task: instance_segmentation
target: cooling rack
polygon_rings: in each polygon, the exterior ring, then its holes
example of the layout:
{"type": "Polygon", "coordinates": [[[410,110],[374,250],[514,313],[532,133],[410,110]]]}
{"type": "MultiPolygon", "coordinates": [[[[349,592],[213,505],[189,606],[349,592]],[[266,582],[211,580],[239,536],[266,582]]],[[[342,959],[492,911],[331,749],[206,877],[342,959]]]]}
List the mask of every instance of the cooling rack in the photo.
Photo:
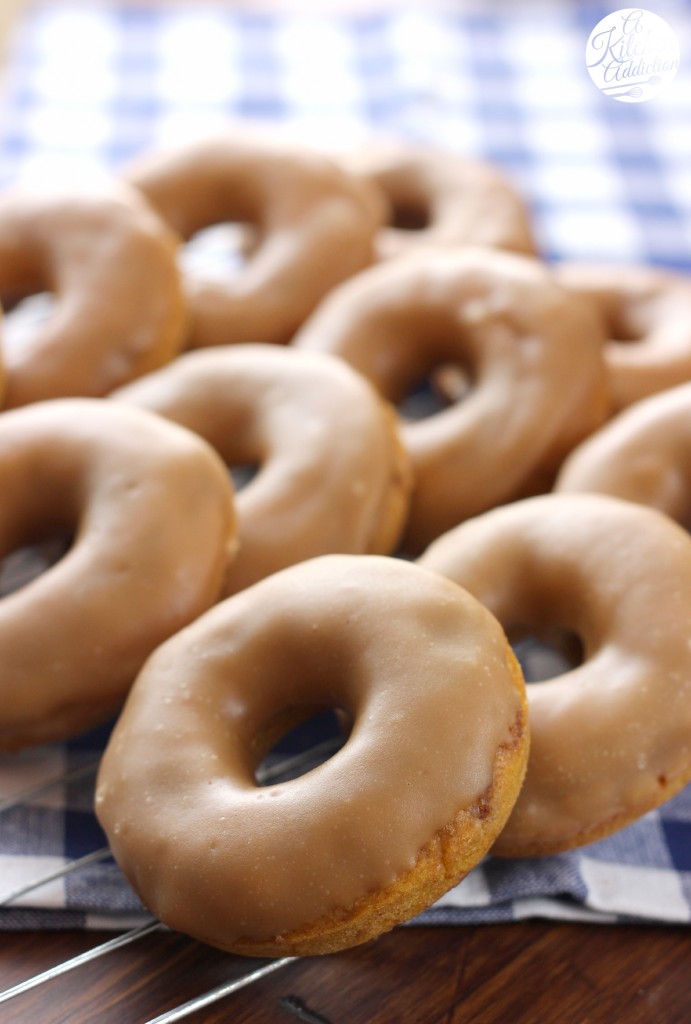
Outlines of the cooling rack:
{"type": "MultiPolygon", "coordinates": [[[[161,922],[151,919],[29,978],[0,992],[0,1021],[5,1006],[36,989],[125,947],[133,945],[152,933],[168,931],[161,922]]],[[[36,578],[62,557],[70,543],[70,538],[52,538],[46,542],[14,551],[0,562],[0,597],[13,592],[36,578]]],[[[296,958],[288,957],[268,962],[209,990],[142,1024],[172,1024],[189,1016],[285,967],[296,958]]],[[[231,225],[204,232],[201,243],[188,246],[185,256],[189,269],[226,269],[233,264],[235,250],[240,247],[240,235],[231,225]]],[[[33,801],[68,784],[84,782],[91,788],[86,797],[91,804],[99,760],[94,760],[68,771],[53,776],[4,798],[0,791],[0,815],[33,801]]],[[[0,910],[56,881],[68,877],[111,857],[110,847],[104,846],[66,862],[63,866],[37,876],[27,883],[7,889],[0,883],[0,910]]],[[[335,751],[341,741],[332,736],[304,753],[276,761],[257,773],[258,782],[283,781],[308,770],[335,751]]],[[[16,338],[29,333],[51,314],[53,299],[44,293],[25,299],[8,322],[16,338]]]]}
{"type": "MultiPolygon", "coordinates": [[[[22,996],[127,947],[133,946],[148,936],[170,932],[161,922],[151,916],[129,929],[0,991],[0,1022],[6,1005],[21,1005],[22,996]]],[[[295,778],[332,756],[344,742],[336,718],[330,721],[323,718],[309,724],[298,741],[299,747],[309,746],[293,754],[275,754],[257,770],[257,781],[261,785],[295,778]],[[320,742],[314,742],[315,737],[324,735],[320,742]]],[[[289,957],[263,962],[257,967],[252,961],[230,956],[229,979],[154,1017],[142,1020],[140,1024],[171,1024],[184,1019],[285,968],[298,958],[289,957]],[[236,975],[238,958],[243,962],[243,973],[236,975]]],[[[66,771],[51,775],[9,796],[0,795],[0,816],[22,806],[28,806],[67,785],[79,785],[84,788],[80,798],[81,804],[91,806],[99,760],[95,757],[66,771]]],[[[9,907],[53,882],[72,876],[95,864],[111,859],[109,846],[99,846],[57,868],[38,875],[25,883],[6,889],[0,879],[0,909],[9,907]]],[[[23,549],[6,559],[0,579],[0,593],[7,592],[27,582],[59,557],[65,547],[61,544],[53,543],[47,546],[23,549]]],[[[514,646],[525,671],[533,678],[549,675],[556,667],[550,660],[558,656],[529,640],[517,640],[514,646]]],[[[312,1024],[320,1024],[320,1018],[289,998],[281,1004],[297,1019],[312,1024]]]]}
{"type": "MultiPolygon", "coordinates": [[[[127,946],[133,945],[152,933],[169,931],[162,923],[152,917],[142,923],[48,969],[40,972],[0,992],[0,1021],[5,1006],[33,990],[127,946]]],[[[294,956],[269,961],[223,983],[141,1024],[169,1024],[183,1019],[284,968],[294,961],[294,956]]],[[[333,754],[343,742],[338,736],[330,736],[305,752],[276,759],[258,771],[257,776],[260,784],[287,780],[303,773],[333,754]]],[[[95,760],[69,771],[53,776],[0,801],[0,815],[22,805],[26,805],[69,783],[79,782],[88,785],[92,797],[98,764],[95,760]]],[[[111,856],[109,847],[103,846],[70,861],[60,868],[41,874],[24,884],[4,891],[0,885],[0,908],[5,908],[54,881],[76,873],[111,856]]],[[[294,1011],[298,1017],[303,1013],[298,1006],[294,1011]]]]}

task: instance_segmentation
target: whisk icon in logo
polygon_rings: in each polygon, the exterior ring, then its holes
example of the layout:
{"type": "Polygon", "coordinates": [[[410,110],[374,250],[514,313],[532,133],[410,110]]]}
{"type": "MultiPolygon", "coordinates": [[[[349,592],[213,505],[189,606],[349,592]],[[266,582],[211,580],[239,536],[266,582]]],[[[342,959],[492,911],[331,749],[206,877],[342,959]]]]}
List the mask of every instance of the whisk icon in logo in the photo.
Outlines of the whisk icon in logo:
{"type": "Polygon", "coordinates": [[[679,68],[679,43],[675,32],[663,18],[649,11],[641,9],[623,9],[610,13],[598,23],[591,33],[586,46],[586,66],[592,80],[599,90],[613,99],[625,102],[643,102],[655,96],[673,80],[679,68]]]}

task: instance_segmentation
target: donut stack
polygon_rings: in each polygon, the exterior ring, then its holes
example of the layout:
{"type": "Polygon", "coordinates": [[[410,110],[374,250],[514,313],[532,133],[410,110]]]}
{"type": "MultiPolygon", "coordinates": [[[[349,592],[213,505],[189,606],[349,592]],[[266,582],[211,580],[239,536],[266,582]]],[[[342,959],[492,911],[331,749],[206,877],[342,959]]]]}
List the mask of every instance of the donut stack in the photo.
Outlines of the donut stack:
{"type": "Polygon", "coordinates": [[[455,885],[486,854],[539,857],[589,843],[629,824],[691,781],[691,491],[687,472],[691,416],[691,280],[650,268],[550,266],[539,258],[528,213],[516,189],[496,168],[453,155],[379,144],[337,160],[237,129],[170,153],[145,155],[114,181],[85,194],[0,196],[0,292],[7,314],[0,350],[0,677],[0,749],[59,740],[119,714],[99,775],[95,806],[117,859],[142,901],[167,924],[215,945],[248,955],[321,954],[366,941],[414,915],[455,885]],[[256,767],[283,734],[321,709],[337,711],[346,741],[336,755],[294,781],[259,786],[256,767]],[[559,651],[569,668],[558,677],[526,685],[508,639],[531,637],[559,651]],[[199,233],[235,225],[238,268],[192,266],[188,255],[199,233]],[[57,544],[60,556],[40,576],[11,581],[8,562],[57,544]],[[54,296],[48,316],[21,331],[17,304],[44,291],[54,296]]]}

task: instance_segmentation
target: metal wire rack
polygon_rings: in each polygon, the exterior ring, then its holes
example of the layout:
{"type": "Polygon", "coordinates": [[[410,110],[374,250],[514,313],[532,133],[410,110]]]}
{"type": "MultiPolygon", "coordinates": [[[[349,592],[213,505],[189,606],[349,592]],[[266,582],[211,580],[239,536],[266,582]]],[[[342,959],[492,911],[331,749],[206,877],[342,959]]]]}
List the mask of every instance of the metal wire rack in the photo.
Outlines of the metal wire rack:
{"type": "MultiPolygon", "coordinates": [[[[162,923],[152,917],[139,925],[0,992],[0,1006],[9,1002],[61,976],[76,970],[121,948],[135,943],[152,933],[168,931],[162,923]]],[[[296,957],[287,957],[271,961],[217,986],[141,1024],[172,1024],[248,986],[259,982],[269,975],[284,968],[294,961],[296,957]]],[[[287,780],[305,772],[335,752],[342,742],[338,737],[330,737],[306,752],[276,760],[258,773],[259,784],[287,780]]],[[[110,857],[110,850],[106,845],[69,862],[57,869],[43,874],[22,885],[5,892],[0,891],[0,908],[7,907],[23,897],[58,879],[63,878],[110,857]]],[[[92,791],[98,767],[98,761],[92,761],[73,770],[47,779],[11,796],[0,799],[0,815],[22,804],[27,804],[68,783],[83,780],[90,780],[92,791]]]]}
{"type": "MultiPolygon", "coordinates": [[[[163,924],[152,919],[53,967],[0,992],[0,1006],[114,951],[137,942],[150,934],[167,930],[163,924]]],[[[46,542],[17,550],[0,561],[0,597],[11,593],[45,571],[63,555],[70,542],[70,538],[54,538],[46,542]]],[[[246,240],[237,230],[225,226],[205,233],[198,241],[187,246],[183,254],[185,268],[191,272],[224,271],[237,264],[238,254],[246,240]]],[[[170,1024],[212,1004],[288,965],[296,958],[284,958],[273,961],[216,987],[144,1024],[170,1024]]],[[[53,881],[70,876],[110,857],[110,848],[101,847],[31,881],[3,892],[0,884],[0,908],[5,908],[53,881]]],[[[29,804],[49,791],[77,781],[90,779],[93,786],[99,762],[92,762],[38,783],[10,796],[0,795],[0,815],[22,804],[29,804]]],[[[259,783],[288,779],[309,769],[334,752],[340,741],[332,737],[303,754],[275,762],[258,779],[259,783]]],[[[50,316],[53,306],[52,297],[42,294],[24,301],[7,321],[8,328],[20,338],[50,316]]]]}
{"type": "MultiPolygon", "coordinates": [[[[155,933],[169,931],[160,921],[151,917],[135,927],[0,992],[0,1013],[3,1005],[39,987],[155,933]]],[[[287,957],[271,961],[217,986],[141,1024],[172,1024],[267,977],[294,962],[296,957],[287,957]]],[[[299,753],[274,759],[260,768],[256,776],[260,784],[288,780],[306,772],[333,754],[344,742],[343,735],[330,734],[324,740],[299,753]]],[[[22,804],[29,804],[52,790],[70,783],[80,782],[89,783],[92,793],[98,766],[97,759],[52,777],[5,798],[0,794],[0,815],[22,804]]],[[[53,881],[73,874],[110,857],[110,848],[103,846],[68,862],[63,866],[4,892],[0,889],[0,910],[53,881]]],[[[533,679],[546,677],[563,663],[563,657],[528,639],[515,642],[514,646],[526,673],[533,679]]]]}

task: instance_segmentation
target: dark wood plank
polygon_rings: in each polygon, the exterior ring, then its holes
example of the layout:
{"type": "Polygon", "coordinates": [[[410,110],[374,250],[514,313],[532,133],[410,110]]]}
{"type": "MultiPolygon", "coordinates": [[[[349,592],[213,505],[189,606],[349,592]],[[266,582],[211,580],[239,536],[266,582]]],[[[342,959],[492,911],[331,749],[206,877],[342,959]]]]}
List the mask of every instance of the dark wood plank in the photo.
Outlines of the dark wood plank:
{"type": "MultiPolygon", "coordinates": [[[[685,1024],[691,1017],[691,984],[689,932],[681,928],[619,927],[534,922],[469,928],[400,929],[368,945],[333,956],[300,960],[253,986],[191,1016],[189,1024],[259,1024],[304,1021],[308,1024],[547,1024],[685,1024]]],[[[172,934],[156,934],[0,1008],[2,1024],[138,1024],[214,986],[266,962],[233,957],[172,934]]],[[[0,936],[0,984],[3,988],[111,936],[70,932],[11,934],[0,936]]]]}

